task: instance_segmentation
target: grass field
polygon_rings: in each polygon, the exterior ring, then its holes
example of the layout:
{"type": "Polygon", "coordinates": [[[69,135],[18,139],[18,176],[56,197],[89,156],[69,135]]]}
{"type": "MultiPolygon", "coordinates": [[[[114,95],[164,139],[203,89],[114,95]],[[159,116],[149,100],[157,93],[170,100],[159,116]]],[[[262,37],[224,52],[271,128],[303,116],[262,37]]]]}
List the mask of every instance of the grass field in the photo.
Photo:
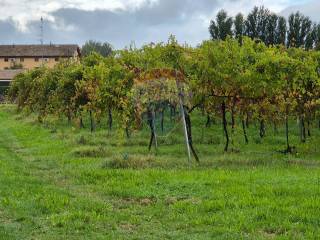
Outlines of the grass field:
{"type": "Polygon", "coordinates": [[[285,140],[282,128],[278,135],[274,135],[271,126],[267,130],[267,137],[263,140],[258,139],[258,130],[252,125],[249,130],[250,144],[246,145],[242,143],[241,129],[236,129],[232,147],[234,152],[223,154],[223,140],[221,126],[217,124],[208,129],[203,129],[204,118],[194,119],[195,146],[201,159],[201,165],[188,164],[186,157],[183,136],[179,127],[170,132],[171,125],[167,124],[166,136],[159,139],[159,151],[150,153],[147,152],[148,132],[134,133],[130,140],[123,139],[118,131],[109,133],[102,128],[92,134],[87,130],[80,130],[52,119],[41,125],[36,122],[36,117],[15,113],[15,106],[0,106],[0,239],[179,239],[320,239],[320,131],[314,128],[307,144],[299,144],[297,127],[294,121],[291,125],[292,142],[299,149],[296,155],[283,155],[279,151],[285,149],[285,140]]]}

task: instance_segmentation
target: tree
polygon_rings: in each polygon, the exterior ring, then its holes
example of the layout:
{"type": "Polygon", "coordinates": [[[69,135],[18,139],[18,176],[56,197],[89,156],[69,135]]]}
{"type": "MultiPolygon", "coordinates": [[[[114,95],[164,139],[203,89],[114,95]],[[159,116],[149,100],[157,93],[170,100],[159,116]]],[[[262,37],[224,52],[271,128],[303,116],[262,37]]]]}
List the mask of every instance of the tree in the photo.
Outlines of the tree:
{"type": "Polygon", "coordinates": [[[299,42],[300,45],[301,43],[301,46],[306,48],[306,49],[310,48],[309,49],[313,48],[314,35],[312,26],[312,22],[309,17],[306,17],[304,16],[302,21],[300,37],[299,42]]]}
{"type": "Polygon", "coordinates": [[[277,40],[277,32],[278,16],[275,14],[269,14],[267,18],[267,22],[266,31],[265,42],[267,46],[276,44],[277,40]]]}
{"type": "Polygon", "coordinates": [[[88,40],[82,47],[82,51],[81,51],[83,56],[87,56],[94,52],[98,53],[103,56],[106,57],[112,54],[113,50],[112,46],[108,43],[106,42],[102,43],[97,41],[92,40],[88,40]]]}
{"type": "Polygon", "coordinates": [[[234,22],[234,35],[236,39],[238,39],[240,44],[242,44],[243,36],[245,31],[244,18],[243,14],[240,13],[236,15],[234,22]]]}
{"type": "Polygon", "coordinates": [[[212,39],[215,40],[224,40],[228,37],[226,36],[232,36],[232,29],[233,21],[231,17],[228,17],[227,12],[223,10],[222,10],[220,11],[219,11],[216,17],[216,21],[212,20],[210,24],[209,31],[212,39]]]}
{"type": "MultiPolygon", "coordinates": [[[[289,56],[299,62],[299,67],[297,70],[297,76],[295,79],[293,96],[296,102],[296,106],[295,111],[299,117],[300,121],[300,130],[301,141],[304,142],[306,141],[306,129],[305,122],[309,124],[313,117],[315,113],[316,101],[318,100],[319,84],[319,80],[317,71],[318,65],[318,58],[319,54],[316,52],[311,52],[300,49],[291,48],[289,51],[289,56]]],[[[308,127],[308,135],[310,135],[310,130],[308,127]]]]}
{"type": "Polygon", "coordinates": [[[116,111],[124,121],[125,124],[127,120],[126,118],[129,114],[125,111],[128,110],[127,104],[129,100],[127,99],[129,98],[128,94],[132,88],[134,75],[133,74],[121,61],[113,56],[111,56],[104,61],[100,63],[96,68],[99,87],[98,92],[99,106],[102,112],[107,112],[108,118],[108,122],[109,130],[111,130],[113,121],[113,116],[112,112],[116,111]]]}
{"type": "MultiPolygon", "coordinates": [[[[263,6],[259,8],[257,20],[257,26],[258,38],[264,42],[266,44],[268,44],[267,39],[268,33],[267,35],[268,30],[267,28],[270,21],[270,20],[275,21],[271,18],[270,17],[270,10],[267,9],[263,6]]],[[[271,24],[272,26],[272,23],[271,24]]]]}
{"type": "MultiPolygon", "coordinates": [[[[289,119],[299,117],[301,125],[301,140],[305,142],[306,132],[311,135],[310,127],[315,119],[319,120],[320,64],[320,52],[311,50],[313,46],[319,44],[319,26],[314,25],[305,38],[304,48],[287,48],[281,45],[272,47],[275,43],[283,43],[285,34],[285,21],[269,13],[266,40],[271,46],[267,46],[261,41],[253,40],[248,37],[243,37],[242,41],[228,36],[224,41],[206,41],[196,48],[179,45],[174,36],[170,37],[168,43],[149,44],[139,48],[131,48],[118,51],[108,57],[103,57],[96,52],[82,58],[80,62],[62,61],[53,68],[43,67],[19,74],[12,83],[9,90],[9,98],[17,103],[19,109],[25,109],[38,115],[40,122],[48,115],[55,115],[67,117],[70,123],[79,116],[81,126],[83,114],[90,114],[91,130],[100,124],[102,118],[107,115],[111,129],[113,113],[120,122],[120,126],[129,134],[131,129],[138,130],[142,128],[145,119],[150,130],[149,150],[153,143],[157,146],[157,138],[155,120],[156,113],[161,115],[166,106],[180,107],[180,112],[183,120],[186,145],[193,153],[196,160],[199,158],[193,146],[191,114],[199,107],[208,117],[220,115],[225,142],[225,151],[229,151],[235,137],[238,117],[241,122],[245,143],[249,142],[246,123],[248,117],[260,124],[260,137],[264,136],[269,122],[274,124],[285,123],[287,146],[285,153],[294,152],[289,137],[289,119]],[[275,32],[281,32],[284,36],[275,38],[275,32]],[[281,30],[274,31],[274,26],[281,30]]],[[[240,14],[237,18],[236,34],[240,39],[243,20],[240,14]]],[[[298,36],[305,35],[308,23],[301,20],[298,36]]],[[[294,28],[295,20],[290,23],[294,28]]]]}
{"type": "Polygon", "coordinates": [[[57,86],[51,98],[52,103],[51,104],[54,109],[56,114],[63,115],[67,117],[69,124],[71,123],[72,118],[76,116],[77,111],[78,110],[74,108],[72,100],[76,93],[76,82],[81,80],[83,77],[83,70],[82,66],[75,62],[69,61],[62,61],[54,67],[54,71],[61,73],[58,76],[57,82],[57,86]]]}
{"type": "Polygon", "coordinates": [[[305,44],[305,49],[308,50],[314,49],[316,47],[317,35],[317,25],[315,24],[313,24],[311,29],[307,35],[306,37],[305,44]]]}
{"type": "Polygon", "coordinates": [[[288,21],[289,25],[288,33],[287,46],[290,47],[297,47],[297,48],[301,47],[305,47],[306,41],[307,36],[311,33],[312,27],[312,21],[307,17],[298,12],[294,13],[296,14],[291,14],[288,21]]]}
{"type": "Polygon", "coordinates": [[[285,18],[281,16],[277,18],[279,19],[278,20],[276,30],[276,44],[280,44],[284,45],[286,44],[287,28],[287,23],[285,18]]]}
{"type": "Polygon", "coordinates": [[[258,15],[259,9],[258,7],[254,7],[254,9],[249,13],[245,22],[245,30],[246,36],[250,37],[252,39],[258,38],[258,15]]]}
{"type": "Polygon", "coordinates": [[[318,24],[315,29],[315,48],[318,50],[320,50],[320,24],[318,24]]]}
{"type": "Polygon", "coordinates": [[[227,152],[229,148],[230,140],[230,136],[227,124],[227,112],[231,112],[231,115],[233,115],[238,99],[237,95],[241,89],[239,86],[242,79],[240,74],[242,70],[240,62],[241,63],[240,46],[238,41],[227,37],[227,41],[217,42],[204,42],[200,49],[200,59],[197,60],[198,64],[197,80],[197,87],[194,94],[202,96],[206,110],[209,114],[213,114],[217,112],[221,114],[222,125],[226,141],[224,150],[227,152]]]}
{"type": "Polygon", "coordinates": [[[267,27],[270,14],[270,11],[262,6],[261,8],[256,7],[249,13],[245,22],[246,30],[246,35],[250,37],[252,39],[259,39],[264,42],[266,42],[267,31],[267,27]]]}

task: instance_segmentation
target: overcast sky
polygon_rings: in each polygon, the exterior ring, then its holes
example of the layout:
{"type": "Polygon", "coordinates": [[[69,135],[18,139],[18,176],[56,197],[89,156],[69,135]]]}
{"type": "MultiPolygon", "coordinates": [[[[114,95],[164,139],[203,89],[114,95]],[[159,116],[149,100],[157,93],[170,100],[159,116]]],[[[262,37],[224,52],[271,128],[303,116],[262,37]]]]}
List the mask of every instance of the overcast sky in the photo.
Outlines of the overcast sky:
{"type": "Polygon", "coordinates": [[[208,30],[209,22],[222,7],[232,15],[239,12],[248,13],[256,5],[264,5],[273,11],[286,16],[291,12],[298,10],[309,16],[315,21],[320,21],[320,0],[314,0],[190,0],[0,0],[0,44],[40,43],[40,19],[42,15],[44,19],[44,43],[76,43],[81,45],[87,40],[91,39],[110,42],[116,48],[122,48],[134,41],[138,47],[144,43],[166,41],[170,34],[174,34],[180,42],[185,42],[195,45],[209,38],[208,30]]]}

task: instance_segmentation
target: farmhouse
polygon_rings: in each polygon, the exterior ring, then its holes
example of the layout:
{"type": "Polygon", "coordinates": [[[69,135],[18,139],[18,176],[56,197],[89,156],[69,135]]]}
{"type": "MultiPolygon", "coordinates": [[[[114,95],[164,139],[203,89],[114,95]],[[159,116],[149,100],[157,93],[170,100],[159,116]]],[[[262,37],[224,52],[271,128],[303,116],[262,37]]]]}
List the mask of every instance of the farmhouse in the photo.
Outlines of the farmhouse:
{"type": "Polygon", "coordinates": [[[80,57],[80,48],[76,45],[57,45],[52,44],[48,45],[0,45],[0,70],[20,68],[23,69],[31,69],[45,65],[49,67],[53,67],[61,59],[73,58],[76,59],[80,57]]]}

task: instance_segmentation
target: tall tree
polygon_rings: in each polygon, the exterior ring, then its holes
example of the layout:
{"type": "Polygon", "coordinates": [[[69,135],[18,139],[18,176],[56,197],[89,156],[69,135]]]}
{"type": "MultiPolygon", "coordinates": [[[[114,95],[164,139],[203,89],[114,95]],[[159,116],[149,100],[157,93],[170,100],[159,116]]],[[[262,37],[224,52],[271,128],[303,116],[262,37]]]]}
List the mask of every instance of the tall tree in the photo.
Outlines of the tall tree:
{"type": "Polygon", "coordinates": [[[258,38],[258,32],[257,27],[258,15],[259,9],[258,7],[254,7],[254,9],[249,13],[245,22],[245,30],[246,36],[247,36],[253,39],[258,38]]]}
{"type": "Polygon", "coordinates": [[[83,56],[87,56],[94,52],[98,53],[103,56],[106,57],[112,54],[113,49],[111,45],[107,42],[102,43],[97,41],[91,40],[89,40],[83,45],[82,50],[82,54],[83,56]]]}
{"type": "Polygon", "coordinates": [[[312,29],[312,22],[309,17],[305,17],[305,16],[298,12],[295,13],[290,15],[288,21],[289,25],[288,34],[287,46],[290,47],[305,47],[306,39],[308,35],[311,31],[312,29]]]}
{"type": "Polygon", "coordinates": [[[310,50],[314,48],[316,46],[317,34],[317,25],[315,24],[314,23],[311,29],[307,35],[306,37],[305,44],[305,48],[306,50],[310,50]]]}
{"type": "Polygon", "coordinates": [[[245,32],[244,17],[242,13],[240,13],[236,15],[234,22],[234,34],[235,38],[237,38],[238,39],[240,44],[242,44],[244,32],[245,32]]]}
{"type": "Polygon", "coordinates": [[[316,27],[315,32],[315,48],[318,50],[320,50],[320,25],[319,23],[316,27]]]}
{"type": "Polygon", "coordinates": [[[276,44],[277,40],[277,30],[278,16],[275,14],[269,14],[268,18],[267,19],[266,33],[265,40],[266,45],[272,45],[276,44]]]}
{"type": "Polygon", "coordinates": [[[256,7],[248,14],[247,19],[245,22],[246,30],[246,35],[253,39],[254,39],[258,38],[264,42],[266,42],[266,35],[268,22],[270,14],[270,11],[262,6],[261,8],[256,7]]]}
{"type": "Polygon", "coordinates": [[[309,35],[309,46],[311,45],[310,42],[314,37],[312,36],[313,34],[312,22],[309,17],[303,16],[302,21],[300,37],[299,42],[301,45],[302,46],[306,47],[306,42],[309,35]]]}
{"type": "Polygon", "coordinates": [[[278,19],[276,31],[276,44],[281,44],[285,45],[286,44],[287,28],[287,23],[285,18],[281,16],[277,18],[278,19]]]}
{"type": "Polygon", "coordinates": [[[216,20],[212,20],[209,27],[209,31],[212,38],[212,39],[217,40],[224,40],[228,37],[226,36],[232,36],[232,28],[233,22],[232,18],[228,16],[227,12],[223,10],[219,11],[216,17],[216,20]]]}
{"type": "Polygon", "coordinates": [[[267,9],[263,6],[259,8],[258,15],[258,20],[257,24],[258,38],[261,39],[265,44],[267,41],[267,28],[270,16],[270,10],[267,9]]]}

